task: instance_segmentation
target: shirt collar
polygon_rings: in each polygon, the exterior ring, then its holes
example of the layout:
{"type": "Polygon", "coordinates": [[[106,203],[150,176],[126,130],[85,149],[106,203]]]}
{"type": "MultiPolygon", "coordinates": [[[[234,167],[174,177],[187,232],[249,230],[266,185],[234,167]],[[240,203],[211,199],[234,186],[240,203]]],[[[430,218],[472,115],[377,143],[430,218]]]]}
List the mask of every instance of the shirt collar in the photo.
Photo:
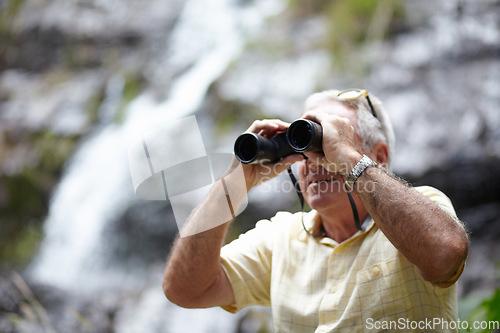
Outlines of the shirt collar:
{"type": "MultiPolygon", "coordinates": [[[[307,241],[308,238],[313,238],[310,234],[309,236],[304,229],[305,227],[312,235],[318,234],[322,229],[322,222],[320,217],[316,210],[312,210],[307,213],[302,213],[303,224],[304,228],[300,227],[297,237],[300,241],[307,241]]],[[[373,227],[375,223],[373,219],[369,214],[362,224],[363,230],[359,230],[346,241],[357,237],[370,231],[373,227]]],[[[335,246],[339,244],[339,243],[332,239],[328,237],[324,236],[320,236],[313,239],[321,243],[326,245],[335,246]]]]}

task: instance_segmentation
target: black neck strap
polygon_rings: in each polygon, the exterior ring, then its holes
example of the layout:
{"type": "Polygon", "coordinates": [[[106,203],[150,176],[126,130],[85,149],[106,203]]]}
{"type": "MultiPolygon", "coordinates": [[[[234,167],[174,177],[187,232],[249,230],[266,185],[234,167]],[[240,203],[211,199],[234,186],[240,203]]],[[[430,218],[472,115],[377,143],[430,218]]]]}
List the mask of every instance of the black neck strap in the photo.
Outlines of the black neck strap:
{"type": "Polygon", "coordinates": [[[343,177],[341,175],[344,186],[344,187],[347,193],[348,197],[352,210],[356,227],[358,230],[362,231],[364,230],[360,222],[358,211],[354,200],[351,194],[351,193],[353,189],[350,189],[347,185],[343,177]]]}
{"type": "MultiPolygon", "coordinates": [[[[364,230],[361,225],[357,208],[354,200],[351,194],[352,188],[350,190],[342,176],[342,179],[352,210],[355,224],[357,229],[361,231],[364,230]]],[[[300,186],[290,167],[287,169],[289,176],[296,191],[301,207],[301,211],[303,215],[304,202],[304,198],[301,192],[300,186]]],[[[324,236],[324,231],[320,230],[317,234],[312,234],[305,226],[302,218],[302,225],[307,234],[313,237],[317,237],[324,236]]]]}

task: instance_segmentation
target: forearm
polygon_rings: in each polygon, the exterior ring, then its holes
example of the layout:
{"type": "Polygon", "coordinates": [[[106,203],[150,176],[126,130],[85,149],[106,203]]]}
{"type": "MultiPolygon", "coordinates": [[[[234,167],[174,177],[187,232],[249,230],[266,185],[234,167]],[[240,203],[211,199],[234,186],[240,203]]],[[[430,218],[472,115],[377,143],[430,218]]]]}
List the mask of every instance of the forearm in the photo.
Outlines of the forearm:
{"type": "Polygon", "coordinates": [[[220,249],[223,244],[228,227],[232,219],[225,221],[221,220],[222,212],[228,209],[228,203],[232,206],[232,215],[242,203],[246,196],[246,188],[241,188],[230,174],[215,183],[206,199],[193,211],[180,234],[191,236],[177,238],[168,260],[163,282],[163,288],[167,297],[173,302],[186,307],[204,307],[217,305],[230,304],[233,300],[232,291],[225,276],[220,264],[220,249]]]}
{"type": "MultiPolygon", "coordinates": [[[[163,288],[166,295],[173,302],[186,307],[204,307],[220,305],[229,305],[234,303],[234,294],[220,263],[220,250],[230,223],[238,213],[239,209],[246,198],[248,190],[267,180],[276,176],[297,161],[303,159],[301,155],[293,154],[284,158],[274,165],[249,164],[243,165],[234,158],[226,173],[214,185],[207,198],[193,212],[180,232],[180,237],[175,242],[168,261],[163,280],[163,288]]],[[[286,130],[288,124],[278,120],[255,121],[248,131],[271,138],[277,133],[286,130]]]]}
{"type": "Polygon", "coordinates": [[[467,236],[462,224],[443,210],[436,204],[412,188],[391,176],[379,168],[372,167],[366,169],[356,182],[356,191],[369,213],[374,219],[378,226],[395,247],[410,261],[419,268],[423,277],[431,282],[438,282],[446,280],[456,271],[467,255],[468,241],[467,236]]]}
{"type": "Polygon", "coordinates": [[[221,269],[219,256],[220,250],[229,222],[217,227],[196,235],[182,238],[178,237],[175,243],[166,267],[163,282],[163,288],[166,295],[172,302],[185,307],[204,307],[213,305],[206,295],[210,293],[211,288],[215,288],[220,282],[222,270],[221,269]]]}

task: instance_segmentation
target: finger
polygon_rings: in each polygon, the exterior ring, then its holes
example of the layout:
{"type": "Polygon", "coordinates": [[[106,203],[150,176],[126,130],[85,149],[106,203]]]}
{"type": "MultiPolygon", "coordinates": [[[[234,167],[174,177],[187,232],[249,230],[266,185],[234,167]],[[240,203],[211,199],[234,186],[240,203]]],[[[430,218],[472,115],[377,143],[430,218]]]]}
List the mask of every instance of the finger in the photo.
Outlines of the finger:
{"type": "Polygon", "coordinates": [[[285,122],[278,119],[269,119],[267,120],[257,120],[253,122],[251,126],[247,129],[247,133],[248,132],[256,133],[262,135],[267,136],[271,134],[275,134],[277,132],[283,131],[287,129],[289,124],[285,122]]]}
{"type": "Polygon", "coordinates": [[[269,121],[273,122],[278,125],[279,125],[280,129],[284,129],[288,128],[290,124],[287,122],[283,121],[279,119],[270,119],[269,121]]]}
{"type": "Polygon", "coordinates": [[[323,112],[313,111],[309,111],[304,114],[303,118],[306,119],[317,122],[318,123],[323,125],[323,123],[328,122],[334,122],[340,120],[344,121],[345,122],[349,122],[349,119],[346,117],[340,116],[333,114],[323,112]]]}
{"type": "Polygon", "coordinates": [[[304,114],[303,118],[309,120],[319,123],[321,123],[321,121],[325,119],[326,114],[321,112],[313,111],[309,111],[304,114]]]}
{"type": "Polygon", "coordinates": [[[332,163],[328,161],[323,153],[313,152],[305,152],[304,154],[308,157],[309,161],[318,165],[331,172],[336,172],[338,171],[335,165],[335,164],[332,163]]]}
{"type": "Polygon", "coordinates": [[[315,160],[320,160],[325,157],[323,152],[317,152],[307,151],[309,152],[304,152],[304,155],[306,155],[308,159],[309,159],[313,162],[317,161],[315,160]]]}
{"type": "Polygon", "coordinates": [[[304,159],[304,157],[300,154],[291,154],[282,159],[279,163],[280,164],[277,169],[278,173],[280,173],[292,166],[295,163],[300,161],[304,159]]]}

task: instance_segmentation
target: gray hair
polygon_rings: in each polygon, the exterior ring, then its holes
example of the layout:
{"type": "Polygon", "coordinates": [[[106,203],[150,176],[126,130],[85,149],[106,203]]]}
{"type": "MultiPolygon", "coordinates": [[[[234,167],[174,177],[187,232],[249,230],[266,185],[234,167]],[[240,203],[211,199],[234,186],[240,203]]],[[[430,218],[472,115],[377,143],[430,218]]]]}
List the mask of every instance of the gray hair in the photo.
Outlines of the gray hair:
{"type": "Polygon", "coordinates": [[[382,142],[387,144],[389,153],[388,160],[388,164],[390,167],[395,146],[395,136],[390,119],[381,102],[377,97],[370,93],[369,97],[376,114],[377,118],[373,117],[367,98],[361,97],[354,100],[345,100],[338,97],[340,90],[329,90],[313,94],[306,99],[304,106],[305,111],[310,109],[329,102],[337,101],[356,109],[358,118],[356,129],[362,140],[363,149],[367,152],[371,151],[375,144],[382,142]]]}

